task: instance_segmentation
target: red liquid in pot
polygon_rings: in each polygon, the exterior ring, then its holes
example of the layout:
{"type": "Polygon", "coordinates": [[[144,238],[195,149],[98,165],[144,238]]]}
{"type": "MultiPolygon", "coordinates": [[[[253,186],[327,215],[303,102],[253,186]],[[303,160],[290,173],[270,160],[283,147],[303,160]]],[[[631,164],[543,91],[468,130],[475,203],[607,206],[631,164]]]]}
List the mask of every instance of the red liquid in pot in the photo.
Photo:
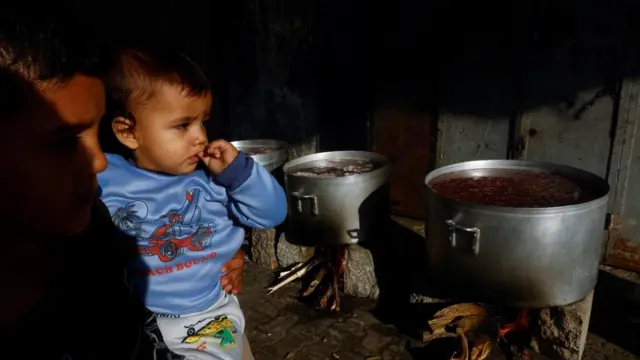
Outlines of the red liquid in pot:
{"type": "Polygon", "coordinates": [[[499,175],[472,177],[454,177],[440,180],[434,179],[429,185],[435,192],[443,196],[460,202],[505,207],[528,207],[539,208],[571,205],[586,202],[594,199],[593,193],[569,179],[560,175],[520,170],[502,170],[499,175]]]}

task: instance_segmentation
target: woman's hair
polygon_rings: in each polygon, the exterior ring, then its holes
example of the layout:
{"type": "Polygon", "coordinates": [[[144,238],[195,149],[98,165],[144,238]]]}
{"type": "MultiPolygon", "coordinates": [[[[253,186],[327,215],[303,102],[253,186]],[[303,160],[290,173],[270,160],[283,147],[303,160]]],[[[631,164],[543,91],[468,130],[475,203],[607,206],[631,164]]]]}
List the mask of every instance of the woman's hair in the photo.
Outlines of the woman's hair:
{"type": "Polygon", "coordinates": [[[85,26],[76,22],[66,9],[57,4],[50,9],[46,8],[38,9],[38,11],[6,2],[0,5],[0,98],[6,100],[0,108],[0,119],[9,113],[18,110],[19,104],[23,103],[19,98],[24,92],[15,87],[20,83],[30,83],[39,87],[64,83],[77,73],[91,76],[102,77],[106,67],[102,56],[103,50],[96,38],[85,26]]]}

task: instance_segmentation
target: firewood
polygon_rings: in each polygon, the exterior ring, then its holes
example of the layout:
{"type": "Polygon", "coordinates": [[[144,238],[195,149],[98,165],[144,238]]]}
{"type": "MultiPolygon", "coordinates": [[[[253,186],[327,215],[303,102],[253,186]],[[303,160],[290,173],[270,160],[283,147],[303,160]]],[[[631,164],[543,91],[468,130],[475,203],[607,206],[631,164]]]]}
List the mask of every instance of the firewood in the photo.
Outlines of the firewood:
{"type": "Polygon", "coordinates": [[[311,295],[314,292],[325,276],[327,272],[327,268],[326,267],[322,267],[318,272],[315,277],[314,279],[310,284],[307,289],[302,295],[304,297],[311,295]]]}
{"type": "Polygon", "coordinates": [[[334,299],[333,306],[330,308],[335,311],[339,311],[340,309],[340,291],[338,283],[339,272],[334,269],[332,272],[334,299]]]}
{"type": "Polygon", "coordinates": [[[327,304],[333,293],[333,286],[328,286],[327,290],[323,296],[321,297],[319,305],[320,308],[325,308],[327,304]]]}

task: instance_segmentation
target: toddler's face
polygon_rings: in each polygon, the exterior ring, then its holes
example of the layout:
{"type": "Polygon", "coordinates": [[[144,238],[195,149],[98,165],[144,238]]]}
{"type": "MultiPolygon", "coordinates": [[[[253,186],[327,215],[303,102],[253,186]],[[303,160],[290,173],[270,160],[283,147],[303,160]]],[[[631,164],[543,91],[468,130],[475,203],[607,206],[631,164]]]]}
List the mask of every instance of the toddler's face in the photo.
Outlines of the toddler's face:
{"type": "Polygon", "coordinates": [[[152,99],[144,104],[135,105],[131,107],[136,122],[134,131],[138,146],[134,151],[134,158],[138,167],[148,170],[177,175],[192,173],[195,169],[199,160],[198,154],[204,150],[207,140],[204,122],[208,120],[212,103],[212,98],[210,92],[203,96],[190,96],[178,86],[167,84],[159,86],[156,90],[152,99]]]}

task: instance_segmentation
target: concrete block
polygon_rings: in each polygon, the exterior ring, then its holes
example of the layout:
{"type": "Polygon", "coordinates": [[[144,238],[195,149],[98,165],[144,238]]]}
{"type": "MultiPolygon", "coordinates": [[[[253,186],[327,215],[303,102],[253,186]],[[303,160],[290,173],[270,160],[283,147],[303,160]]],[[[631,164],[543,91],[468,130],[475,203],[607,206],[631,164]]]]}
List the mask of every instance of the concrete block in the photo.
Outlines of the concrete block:
{"type": "Polygon", "coordinates": [[[361,298],[369,298],[376,299],[379,294],[379,290],[375,273],[375,268],[372,255],[367,249],[357,245],[351,245],[347,248],[344,278],[344,292],[348,295],[361,298]]]}
{"type": "Polygon", "coordinates": [[[532,333],[532,341],[531,346],[537,352],[551,359],[568,360],[577,360],[581,359],[585,346],[588,333],[590,319],[593,300],[593,290],[589,295],[579,302],[563,307],[556,307],[541,309],[537,318],[533,318],[530,326],[532,333]]]}
{"type": "Polygon", "coordinates": [[[280,233],[278,242],[276,243],[276,229],[256,230],[255,228],[252,232],[251,247],[252,261],[260,267],[274,270],[280,267],[285,267],[295,263],[305,261],[312,257],[314,253],[314,248],[294,245],[289,243],[286,239],[286,233],[280,233]]]}

